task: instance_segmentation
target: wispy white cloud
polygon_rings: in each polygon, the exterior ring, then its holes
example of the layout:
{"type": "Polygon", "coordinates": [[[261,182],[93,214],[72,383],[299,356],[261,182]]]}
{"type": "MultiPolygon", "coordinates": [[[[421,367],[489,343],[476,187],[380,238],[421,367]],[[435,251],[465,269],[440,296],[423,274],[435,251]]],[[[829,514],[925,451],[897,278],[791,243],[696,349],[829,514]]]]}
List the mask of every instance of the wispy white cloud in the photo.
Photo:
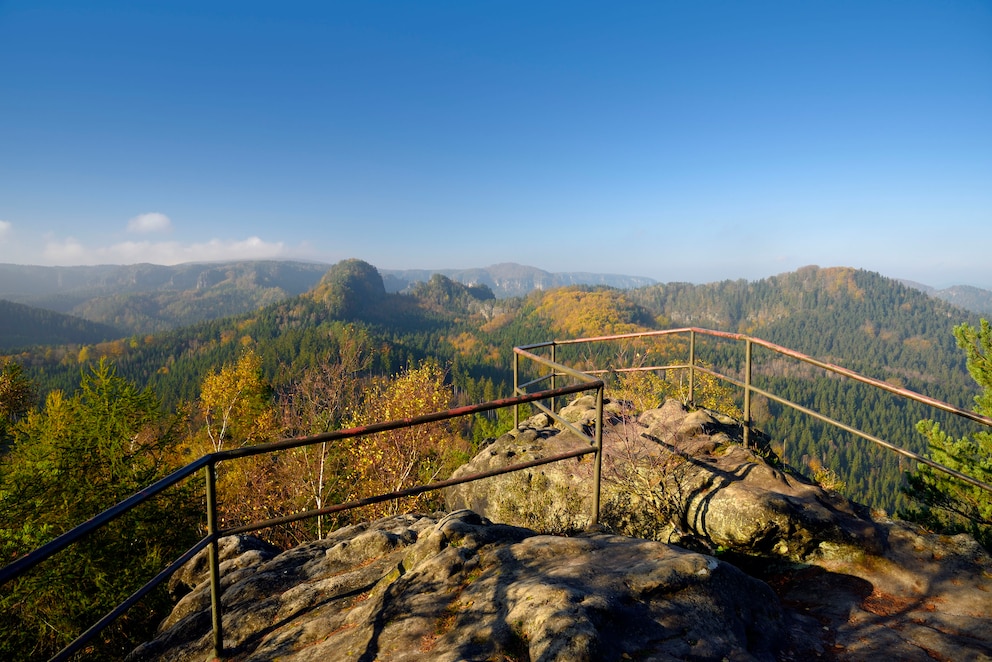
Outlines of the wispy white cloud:
{"type": "Polygon", "coordinates": [[[11,231],[12,226],[11,222],[0,220],[0,240],[4,239],[7,234],[11,231]]]}
{"type": "Polygon", "coordinates": [[[231,260],[287,258],[298,252],[291,250],[282,242],[267,242],[255,236],[240,240],[213,239],[202,243],[184,244],[177,242],[130,241],[117,243],[109,246],[88,248],[74,238],[49,240],[44,247],[43,254],[45,263],[62,265],[150,263],[168,265],[191,262],[227,261],[231,260]]]}
{"type": "Polygon", "coordinates": [[[147,234],[145,233],[168,232],[172,230],[172,223],[168,216],[164,214],[156,212],[141,214],[130,219],[127,226],[127,232],[147,234]]]}

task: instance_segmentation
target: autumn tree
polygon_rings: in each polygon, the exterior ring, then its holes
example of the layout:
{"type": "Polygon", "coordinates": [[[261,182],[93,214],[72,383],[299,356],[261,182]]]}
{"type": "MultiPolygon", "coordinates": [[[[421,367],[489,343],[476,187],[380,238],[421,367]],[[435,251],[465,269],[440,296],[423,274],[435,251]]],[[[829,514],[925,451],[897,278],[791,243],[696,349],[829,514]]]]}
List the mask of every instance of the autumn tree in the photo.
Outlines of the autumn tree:
{"type": "MultiPolygon", "coordinates": [[[[372,362],[367,334],[355,331],[341,338],[336,350],[325,356],[279,394],[277,405],[282,417],[282,427],[288,436],[299,437],[323,434],[338,428],[348,414],[359,403],[364,381],[362,376],[372,362]]],[[[286,502],[299,509],[320,509],[327,505],[329,497],[346,493],[351,472],[347,445],[325,441],[291,450],[282,465],[281,480],[286,502]]],[[[324,533],[324,517],[319,515],[316,519],[316,537],[321,538],[324,533]]],[[[304,536],[299,530],[304,523],[298,523],[295,534],[302,540],[304,536]]]]}
{"type": "MultiPolygon", "coordinates": [[[[349,444],[354,474],[354,496],[365,496],[399,490],[432,481],[453,468],[452,464],[467,450],[467,444],[460,439],[447,422],[443,421],[356,438],[349,444]]],[[[434,361],[427,361],[389,379],[378,380],[367,390],[361,406],[351,418],[350,425],[356,426],[407,418],[448,409],[451,405],[453,397],[450,387],[446,385],[444,372],[434,361]]],[[[435,507],[439,505],[437,496],[429,493],[416,498],[413,508],[435,507]]],[[[371,507],[376,515],[392,514],[399,511],[399,502],[393,501],[371,507]]]]}
{"type": "Polygon", "coordinates": [[[262,372],[260,359],[256,353],[249,349],[233,364],[228,364],[205,377],[201,386],[200,407],[204,421],[204,430],[214,450],[218,451],[230,445],[240,446],[271,440],[278,427],[275,410],[272,406],[272,390],[262,372]]]}
{"type": "MultiPolygon", "coordinates": [[[[198,410],[202,418],[202,427],[192,426],[193,436],[187,444],[194,455],[275,440],[281,432],[272,389],[262,372],[260,357],[248,348],[236,362],[222,366],[218,371],[209,373],[202,382],[198,410]]],[[[222,463],[218,468],[217,488],[219,499],[219,516],[221,525],[225,527],[265,518],[282,512],[279,501],[279,458],[271,455],[258,455],[222,463]]]]}
{"type": "MultiPolygon", "coordinates": [[[[711,409],[735,418],[741,418],[744,414],[735,402],[735,389],[707,372],[695,371],[693,390],[690,398],[688,383],[688,368],[659,371],[635,371],[618,373],[607,391],[610,397],[629,402],[636,412],[660,406],[666,398],[675,398],[687,406],[691,405],[711,409]]],[[[710,367],[703,362],[696,362],[703,367],[710,367]]]]}
{"type": "Polygon", "coordinates": [[[543,293],[540,303],[535,310],[535,314],[548,318],[554,331],[569,337],[575,337],[629,333],[648,330],[652,320],[645,310],[631,301],[626,293],[608,288],[564,287],[543,293]]]}
{"type": "MultiPolygon", "coordinates": [[[[909,475],[907,492],[919,506],[906,513],[908,517],[942,530],[969,532],[988,548],[992,548],[992,493],[971,485],[922,464],[915,473],[909,475]]],[[[917,429],[928,441],[930,458],[941,464],[992,485],[992,429],[956,439],[947,434],[936,421],[926,420],[918,424],[917,429]]],[[[954,334],[958,345],[966,354],[968,372],[982,390],[975,398],[975,412],[986,417],[992,417],[992,326],[983,318],[978,328],[965,324],[955,327],[954,334]]]]}

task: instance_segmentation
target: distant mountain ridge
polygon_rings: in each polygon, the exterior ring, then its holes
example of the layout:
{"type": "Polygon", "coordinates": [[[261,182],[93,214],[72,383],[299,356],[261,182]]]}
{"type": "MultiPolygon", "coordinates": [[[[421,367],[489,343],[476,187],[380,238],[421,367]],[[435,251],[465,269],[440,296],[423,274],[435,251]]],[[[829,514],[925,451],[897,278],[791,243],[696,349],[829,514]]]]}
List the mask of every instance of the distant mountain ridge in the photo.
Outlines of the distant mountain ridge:
{"type": "Polygon", "coordinates": [[[656,280],[650,278],[613,274],[600,274],[585,272],[564,272],[554,273],[515,263],[502,263],[482,268],[422,270],[399,270],[379,269],[388,292],[407,292],[415,283],[428,281],[433,274],[439,274],[466,285],[487,285],[499,299],[525,295],[536,290],[543,290],[572,285],[600,285],[623,289],[631,289],[656,284],[656,280]]]}
{"type": "MultiPolygon", "coordinates": [[[[0,299],[67,314],[119,330],[121,335],[146,334],[178,328],[203,321],[246,313],[313,290],[333,265],[298,261],[259,260],[218,263],[191,263],[169,266],[147,264],[58,267],[0,264],[0,299]]],[[[647,277],[583,272],[554,273],[515,263],[502,263],[480,268],[460,269],[379,269],[386,292],[410,294],[437,274],[463,285],[486,287],[500,300],[572,285],[605,286],[629,291],[661,285],[647,277]]],[[[992,291],[961,285],[941,290],[904,280],[902,284],[963,309],[986,316],[992,316],[992,291]]],[[[669,283],[666,288],[688,284],[669,283]]]]}
{"type": "Polygon", "coordinates": [[[992,291],[966,285],[956,285],[943,289],[939,289],[923,284],[907,280],[900,280],[904,285],[922,291],[931,296],[947,302],[960,308],[987,316],[992,316],[992,291]]]}
{"type": "Polygon", "coordinates": [[[242,261],[226,263],[191,263],[169,266],[147,264],[53,267],[0,264],[0,298],[19,303],[75,316],[121,329],[123,334],[141,334],[167,330],[198,322],[247,312],[306,292],[314,286],[329,268],[323,264],[287,261],[242,261]]]}
{"type": "Polygon", "coordinates": [[[0,298],[54,309],[58,306],[70,306],[94,298],[127,294],[169,291],[204,290],[226,284],[281,288],[294,295],[310,289],[330,267],[325,264],[290,261],[261,260],[215,263],[187,263],[170,266],[150,264],[82,266],[45,266],[0,264],[0,298]]]}
{"type": "MultiPolygon", "coordinates": [[[[316,286],[334,265],[308,262],[262,260],[218,263],[188,263],[171,266],[147,264],[58,267],[0,264],[0,299],[67,314],[120,329],[122,334],[142,334],[168,330],[207,320],[245,313],[307,292],[316,286]]],[[[646,286],[657,282],[649,278],[580,272],[570,273],[550,273],[537,268],[510,263],[475,269],[407,270],[380,270],[386,291],[408,293],[437,273],[466,285],[486,285],[499,298],[522,296],[534,290],[545,290],[568,285],[603,285],[624,289],[646,286]]]]}

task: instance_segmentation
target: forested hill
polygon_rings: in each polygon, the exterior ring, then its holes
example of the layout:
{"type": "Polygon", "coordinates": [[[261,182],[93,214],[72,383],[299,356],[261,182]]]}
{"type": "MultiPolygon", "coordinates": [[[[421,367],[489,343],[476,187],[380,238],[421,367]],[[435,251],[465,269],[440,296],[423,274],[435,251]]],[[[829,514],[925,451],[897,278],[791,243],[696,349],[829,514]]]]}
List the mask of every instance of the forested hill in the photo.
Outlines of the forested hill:
{"type": "Polygon", "coordinates": [[[71,344],[86,345],[114,339],[123,335],[121,330],[107,325],[95,323],[76,317],[12,302],[0,298],[0,352],[7,352],[24,347],[43,345],[67,345],[71,344]]]}
{"type": "Polygon", "coordinates": [[[889,379],[939,397],[954,397],[973,387],[964,368],[963,355],[956,349],[952,333],[953,327],[963,322],[976,323],[977,316],[878,273],[841,267],[823,268],[812,266],[758,281],[735,280],[703,285],[673,283],[632,290],[629,297],[658,317],[661,325],[706,327],[752,335],[881,379],[889,379]]]}
{"type": "MultiPolygon", "coordinates": [[[[978,323],[975,315],[880,274],[846,268],[806,268],[755,282],[728,281],[706,285],[668,284],[633,291],[630,297],[661,317],[660,324],[701,326],[745,333],[971,410],[978,389],[966,372],[963,353],[956,347],[951,329],[963,322],[978,323]]],[[[912,465],[852,435],[817,422],[789,408],[758,398],[755,419],[773,441],[773,448],[791,464],[827,476],[856,500],[894,512],[907,505],[899,491],[903,473],[912,465]]],[[[915,430],[916,421],[934,416],[955,433],[962,434],[957,422],[902,399],[757,351],[754,359],[755,383],[780,396],[915,452],[926,452],[925,441],[915,430]]],[[[709,360],[727,360],[727,354],[714,353],[709,360]]],[[[740,366],[739,354],[729,360],[740,366]]]]}
{"type": "MultiPolygon", "coordinates": [[[[191,263],[167,266],[149,264],[55,267],[0,264],[0,298],[73,315],[120,328],[126,333],[142,335],[249,312],[303,293],[317,285],[330,264],[285,261],[242,261],[222,263],[191,263]]],[[[412,293],[439,274],[472,287],[485,287],[499,298],[524,295],[532,291],[576,284],[587,284],[629,288],[654,283],[652,279],[627,276],[587,273],[550,273],[533,267],[508,263],[473,269],[382,271],[383,286],[388,293],[412,293]]]]}
{"type": "MultiPolygon", "coordinates": [[[[310,291],[238,316],[203,322],[159,334],[135,335],[123,341],[43,347],[13,356],[44,392],[57,387],[71,393],[78,384],[82,368],[101,357],[109,357],[124,376],[142,386],[150,386],[170,406],[197,400],[205,376],[234,361],[248,348],[253,348],[275,393],[349,345],[360,344],[371,357],[364,369],[369,375],[390,375],[430,357],[445,367],[462,402],[480,401],[510,392],[512,346],[552,339],[632,332],[689,325],[744,332],[968,408],[976,391],[965,370],[963,356],[954,345],[952,327],[963,322],[976,322],[972,315],[878,274],[846,268],[809,268],[758,281],[729,281],[704,285],[674,283],[629,290],[579,286],[532,292],[525,297],[497,299],[489,287],[465,285],[439,274],[413,287],[408,294],[389,293],[377,268],[356,259],[335,264],[310,291]]],[[[894,510],[905,464],[816,425],[784,408],[757,400],[755,418],[791,464],[811,470],[832,470],[860,501],[894,510]]],[[[928,413],[817,373],[792,367],[758,352],[755,357],[756,382],[804,405],[823,407],[824,413],[916,450],[924,449],[912,426],[928,413]]],[[[740,354],[700,344],[698,358],[723,368],[740,369],[740,354]]],[[[582,361],[617,358],[603,354],[582,361]]]]}

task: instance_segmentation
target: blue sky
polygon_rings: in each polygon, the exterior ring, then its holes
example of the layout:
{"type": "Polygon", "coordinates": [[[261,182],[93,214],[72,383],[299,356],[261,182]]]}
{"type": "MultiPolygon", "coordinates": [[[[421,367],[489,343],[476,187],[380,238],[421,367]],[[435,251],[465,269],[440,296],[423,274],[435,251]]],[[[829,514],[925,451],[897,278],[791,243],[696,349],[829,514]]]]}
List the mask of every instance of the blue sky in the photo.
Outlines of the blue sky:
{"type": "Polygon", "coordinates": [[[939,286],[961,283],[992,289],[992,3],[985,1],[873,1],[433,2],[0,2],[0,262],[27,264],[165,263],[257,257],[335,261],[356,256],[382,268],[461,268],[513,261],[553,271],[594,271],[694,282],[769,276],[809,264],[858,267],[939,286]]]}

